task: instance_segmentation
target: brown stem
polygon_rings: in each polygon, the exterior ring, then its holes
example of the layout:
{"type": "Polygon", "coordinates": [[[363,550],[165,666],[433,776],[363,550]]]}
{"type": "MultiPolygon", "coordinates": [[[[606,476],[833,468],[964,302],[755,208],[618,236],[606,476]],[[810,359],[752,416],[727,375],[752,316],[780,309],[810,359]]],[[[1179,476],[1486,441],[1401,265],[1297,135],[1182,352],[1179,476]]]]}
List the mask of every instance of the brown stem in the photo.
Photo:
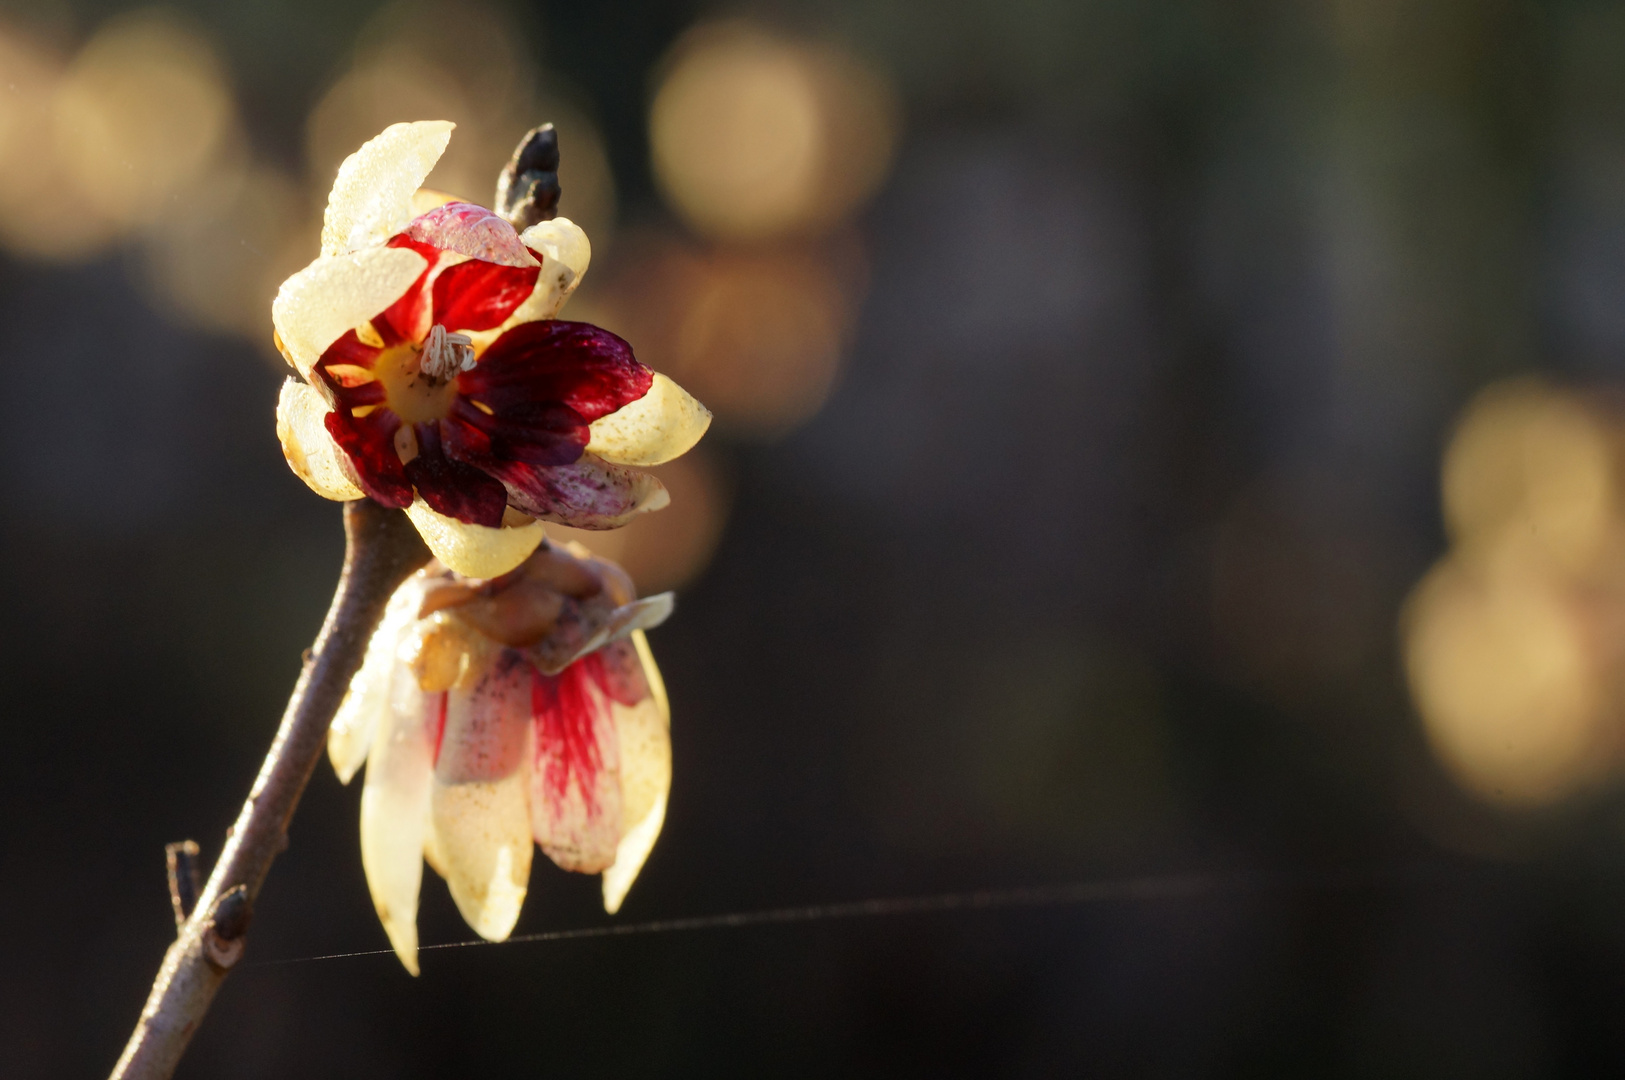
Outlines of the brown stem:
{"type": "Polygon", "coordinates": [[[275,738],[214,870],[164,959],[138,1023],[112,1074],[114,1080],[165,1080],[170,1077],[226,975],[241,954],[253,904],[273,860],[286,846],[288,825],[323,750],[329,726],[363,658],[368,641],[396,587],[431,557],[405,514],[365,499],[344,505],[347,548],[343,571],[329,612],[292,695],[275,738]]]}

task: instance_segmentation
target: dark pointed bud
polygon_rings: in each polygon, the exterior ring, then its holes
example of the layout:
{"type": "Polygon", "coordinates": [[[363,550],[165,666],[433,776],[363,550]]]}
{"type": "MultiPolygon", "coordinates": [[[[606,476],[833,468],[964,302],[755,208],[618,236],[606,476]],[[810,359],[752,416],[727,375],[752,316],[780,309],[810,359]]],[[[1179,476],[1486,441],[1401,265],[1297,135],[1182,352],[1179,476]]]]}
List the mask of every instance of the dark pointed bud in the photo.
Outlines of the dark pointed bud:
{"type": "Polygon", "coordinates": [[[192,839],[169,844],[165,848],[170,893],[177,927],[183,925],[192,912],[201,889],[200,854],[198,845],[192,839]]]}
{"type": "Polygon", "coordinates": [[[519,231],[556,216],[561,191],[558,179],[559,153],[556,132],[551,122],[532,129],[519,143],[509,163],[499,175],[494,209],[519,231]]]}

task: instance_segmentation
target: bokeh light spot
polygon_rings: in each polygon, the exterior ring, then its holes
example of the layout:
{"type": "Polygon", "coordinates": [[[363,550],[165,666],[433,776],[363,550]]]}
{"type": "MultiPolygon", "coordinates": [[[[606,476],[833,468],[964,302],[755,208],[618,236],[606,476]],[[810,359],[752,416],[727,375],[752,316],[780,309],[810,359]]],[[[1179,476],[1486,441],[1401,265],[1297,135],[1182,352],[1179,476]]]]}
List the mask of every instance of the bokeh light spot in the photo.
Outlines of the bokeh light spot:
{"type": "Polygon", "coordinates": [[[651,154],[656,175],[670,202],[695,230],[718,239],[757,240],[828,225],[845,216],[873,192],[889,167],[897,127],[895,98],[883,78],[841,49],[790,42],[744,22],[731,21],[695,27],[674,49],[650,111],[651,154]]]}

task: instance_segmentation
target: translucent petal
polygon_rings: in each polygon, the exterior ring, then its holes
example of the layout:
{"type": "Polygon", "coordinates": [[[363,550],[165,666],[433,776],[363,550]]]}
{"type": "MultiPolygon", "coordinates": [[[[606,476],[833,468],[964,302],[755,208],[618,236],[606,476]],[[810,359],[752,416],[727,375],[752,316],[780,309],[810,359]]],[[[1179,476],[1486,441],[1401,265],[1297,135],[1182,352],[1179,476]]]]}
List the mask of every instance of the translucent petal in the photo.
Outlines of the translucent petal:
{"type": "Polygon", "coordinates": [[[312,366],[337,338],[383,311],[405,294],[428,264],[423,257],[411,249],[378,247],[340,256],[322,256],[283,282],[272,305],[273,326],[296,369],[308,380],[312,366]]]}
{"type": "Polygon", "coordinates": [[[620,756],[624,831],[613,865],[603,873],[602,886],[605,909],[612,914],[617,911],[653,848],[663,824],[671,780],[671,750],[669,732],[669,706],[663,682],[642,630],[631,634],[650,689],[650,697],[634,706],[613,705],[620,756]]]}
{"type": "Polygon", "coordinates": [[[481,578],[494,577],[512,570],[528,558],[544,538],[543,525],[537,520],[523,525],[494,528],[468,524],[438,513],[418,498],[406,510],[428,547],[444,565],[463,576],[481,578]]]}
{"type": "Polygon", "coordinates": [[[500,781],[457,784],[433,784],[432,813],[436,852],[453,899],[468,925],[485,940],[502,941],[511,933],[525,898],[533,850],[525,773],[517,773],[500,781]]]}
{"type": "Polygon", "coordinates": [[[381,718],[391,707],[391,683],[400,664],[399,653],[403,638],[416,619],[428,579],[415,575],[401,586],[390,600],[383,616],[369,643],[361,668],[353,679],[329,729],[328,742],[329,757],[341,782],[347,784],[366,758],[381,718]]]}
{"type": "Polygon", "coordinates": [[[525,896],[533,849],[528,804],[529,759],[531,751],[530,669],[509,653],[503,654],[471,688],[448,691],[445,726],[431,794],[432,847],[457,907],[473,930],[489,940],[504,940],[517,920],[525,896]]]}
{"type": "Polygon", "coordinates": [[[361,498],[363,493],[353,480],[349,460],[325,429],[324,419],[329,411],[327,403],[312,386],[290,377],[284,382],[278,401],[276,431],[286,459],[291,469],[317,494],[336,501],[348,501],[361,498]]]}
{"type": "Polygon", "coordinates": [[[711,423],[712,413],[668,377],[657,372],[648,391],[644,396],[593,422],[587,451],[615,464],[644,467],[662,464],[681,456],[694,446],[705,433],[711,423]]]}
{"type": "Polygon", "coordinates": [[[391,707],[382,717],[370,752],[361,801],[361,840],[363,865],[373,902],[394,950],[408,971],[418,975],[416,918],[429,813],[433,763],[432,733],[444,697],[440,694],[425,694],[403,664],[394,664],[390,690],[391,707]]]}
{"type": "Polygon", "coordinates": [[[533,728],[535,751],[530,778],[530,813],[534,839],[548,857],[563,870],[598,874],[614,863],[624,821],[616,728],[611,701],[580,667],[539,685],[533,728]]]}
{"type": "Polygon", "coordinates": [[[618,846],[615,863],[603,872],[601,882],[604,909],[609,914],[616,914],[650,853],[661,832],[666,809],[667,798],[663,794],[642,821],[624,834],[618,846]]]}
{"type": "Polygon", "coordinates": [[[322,235],[323,255],[338,255],[380,245],[402,230],[414,218],[412,197],[447,147],[454,124],[443,120],[393,124],[348,157],[339,168],[327,205],[322,235]]]}

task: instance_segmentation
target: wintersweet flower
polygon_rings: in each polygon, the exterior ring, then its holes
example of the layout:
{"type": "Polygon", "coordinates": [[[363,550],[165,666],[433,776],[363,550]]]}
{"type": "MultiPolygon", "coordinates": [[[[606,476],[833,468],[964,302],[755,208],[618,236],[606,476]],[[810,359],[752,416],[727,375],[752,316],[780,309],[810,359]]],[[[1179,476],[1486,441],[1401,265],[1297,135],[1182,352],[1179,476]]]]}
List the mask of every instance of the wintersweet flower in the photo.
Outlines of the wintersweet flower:
{"type": "Polygon", "coordinates": [[[375,906],[396,953],[410,972],[418,972],[416,917],[424,860],[444,878],[464,919],[481,936],[497,942],[509,936],[526,895],[534,841],[560,868],[601,875],[605,909],[616,912],[661,832],[671,774],[668,703],[644,631],[665,620],[673,607],[670,593],[637,600],[624,570],[573,545],[570,552],[544,544],[516,570],[492,581],[469,580],[432,563],[396,591],[330,731],[328,749],[335,771],[346,784],[365,760],[366,769],[361,806],[362,861],[375,906]]]}
{"type": "Polygon", "coordinates": [[[564,217],[541,221],[521,232],[494,211],[419,189],[445,148],[454,125],[446,121],[393,124],[342,163],[328,201],[319,258],[283,283],[272,307],[279,348],[301,377],[285,382],[278,407],[278,433],[291,468],[316,492],[336,501],[367,497],[406,511],[442,564],[470,577],[494,577],[515,568],[542,542],[542,520],[591,529],[612,528],[669,500],[659,481],[636,467],[660,464],[686,452],[706,430],[711,414],[672,381],[640,364],[625,341],[598,327],[554,318],[588,269],[590,245],[584,232],[564,217]]]}

